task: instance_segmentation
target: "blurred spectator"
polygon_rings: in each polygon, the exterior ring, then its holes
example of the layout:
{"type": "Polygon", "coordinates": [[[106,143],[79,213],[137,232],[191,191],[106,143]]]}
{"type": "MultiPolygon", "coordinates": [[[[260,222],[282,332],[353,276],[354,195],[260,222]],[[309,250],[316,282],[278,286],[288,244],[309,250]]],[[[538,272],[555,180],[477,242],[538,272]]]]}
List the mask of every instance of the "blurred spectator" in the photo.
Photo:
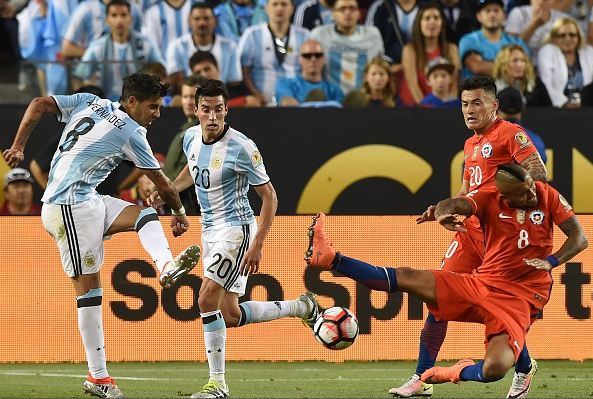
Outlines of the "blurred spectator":
{"type": "Polygon", "coordinates": [[[553,25],[546,45],[542,47],[538,55],[538,72],[547,89],[552,102],[555,107],[572,108],[580,108],[583,91],[590,92],[593,78],[593,47],[585,43],[583,35],[577,22],[571,18],[560,18],[553,25]]]}
{"type": "Polygon", "coordinates": [[[0,215],[4,216],[29,215],[41,215],[41,207],[33,202],[33,180],[30,173],[26,169],[18,168],[13,168],[4,177],[4,195],[5,201],[3,205],[0,209],[0,215]]]}
{"type": "Polygon", "coordinates": [[[552,6],[552,7],[567,14],[578,22],[585,36],[588,34],[590,21],[593,20],[593,15],[591,12],[591,2],[587,0],[554,0],[552,6]]]}
{"type": "Polygon", "coordinates": [[[428,62],[434,58],[445,57],[455,66],[451,90],[457,91],[457,77],[459,76],[460,66],[457,46],[447,41],[446,34],[445,17],[440,6],[436,3],[421,6],[416,16],[412,31],[412,38],[410,43],[405,45],[402,56],[403,78],[398,88],[400,100],[404,106],[414,106],[420,103],[425,96],[431,92],[430,88],[426,81],[425,70],[428,62]]]}
{"type": "Polygon", "coordinates": [[[268,0],[265,9],[270,22],[252,26],[246,29],[239,42],[237,50],[242,70],[243,80],[250,93],[256,97],[263,104],[276,106],[275,91],[276,82],[280,78],[287,77],[292,78],[297,76],[299,70],[298,57],[298,50],[309,37],[309,30],[289,24],[294,9],[290,0],[268,0]]]}
{"type": "MultiPolygon", "coordinates": [[[[143,173],[138,179],[135,185],[127,190],[121,192],[119,198],[129,202],[135,204],[147,207],[148,205],[146,201],[149,196],[156,190],[155,184],[143,173]]],[[[159,215],[164,215],[165,211],[161,206],[156,210],[159,215]]]]}
{"type": "Polygon", "coordinates": [[[524,104],[530,107],[553,106],[545,86],[541,80],[536,74],[533,64],[521,46],[515,44],[503,47],[499,52],[495,60],[493,74],[496,82],[497,90],[500,91],[507,87],[513,87],[520,91],[524,104]]]}
{"type": "Polygon", "coordinates": [[[220,68],[221,80],[226,83],[233,82],[238,82],[242,80],[240,68],[237,67],[236,58],[236,43],[232,40],[215,34],[216,20],[211,6],[207,3],[194,3],[191,8],[189,19],[189,25],[191,32],[182,36],[169,45],[167,53],[167,68],[173,84],[176,88],[180,87],[182,79],[192,74],[189,64],[189,58],[197,51],[208,51],[214,55],[220,68]]]}
{"type": "Polygon", "coordinates": [[[323,70],[325,63],[325,59],[322,47],[317,41],[311,39],[301,45],[299,61],[301,68],[301,74],[294,78],[282,78],[278,80],[276,87],[276,97],[279,106],[296,106],[305,102],[307,97],[311,91],[317,89],[321,90],[323,98],[318,97],[317,101],[333,101],[342,102],[344,95],[341,89],[337,85],[326,80],[323,76],[323,70]]]}
{"type": "Polygon", "coordinates": [[[262,4],[257,0],[227,0],[214,8],[214,13],[217,19],[216,33],[233,40],[238,41],[248,27],[264,23],[268,21],[268,17],[262,4]]]}
{"type": "Polygon", "coordinates": [[[316,27],[322,25],[333,24],[332,5],[335,0],[306,0],[297,6],[294,15],[293,24],[297,26],[312,30],[316,27]]]}
{"type": "Polygon", "coordinates": [[[380,57],[376,57],[367,64],[364,70],[364,82],[361,89],[349,92],[344,99],[344,106],[349,108],[360,107],[391,108],[396,106],[395,93],[392,88],[389,77],[390,70],[389,65],[385,60],[380,57]]]}
{"type": "Polygon", "coordinates": [[[479,22],[477,21],[476,14],[476,8],[477,2],[474,0],[439,0],[441,6],[446,17],[446,31],[448,41],[458,45],[460,38],[464,35],[480,28],[479,22]]]}
{"type": "MultiPolygon", "coordinates": [[[[167,73],[166,67],[159,62],[150,62],[143,65],[141,69],[142,72],[150,75],[154,75],[159,76],[161,83],[170,83],[170,78],[167,73]]],[[[162,106],[164,107],[175,106],[179,106],[173,104],[173,94],[170,90],[163,98],[162,106]]]]}
{"type": "Polygon", "coordinates": [[[47,4],[45,0],[32,0],[27,5],[17,16],[18,22],[18,33],[20,53],[21,58],[27,63],[21,65],[21,72],[19,78],[19,90],[24,90],[38,81],[41,95],[46,95],[45,84],[45,80],[47,65],[45,62],[50,56],[44,43],[44,39],[43,35],[45,31],[47,22],[47,4]]]}
{"type": "Polygon", "coordinates": [[[430,88],[431,92],[423,98],[420,104],[422,107],[433,108],[461,108],[461,103],[457,95],[457,91],[451,89],[453,81],[456,77],[458,72],[453,64],[445,58],[440,57],[429,61],[426,70],[426,74],[427,84],[430,88]]]}
{"type": "MultiPolygon", "coordinates": [[[[179,131],[173,138],[169,146],[165,160],[163,169],[163,173],[173,182],[187,164],[187,159],[183,150],[183,140],[186,130],[198,123],[195,113],[195,97],[196,89],[208,78],[194,75],[184,79],[181,88],[181,102],[182,110],[186,118],[186,122],[181,126],[179,131]]],[[[179,193],[184,207],[188,214],[196,214],[199,208],[194,188],[192,186],[187,189],[179,193]]]]}
{"type": "Polygon", "coordinates": [[[549,33],[554,22],[559,18],[568,16],[567,14],[552,8],[552,0],[531,0],[531,4],[513,8],[508,17],[505,28],[506,32],[521,38],[528,46],[532,57],[537,60],[537,53],[543,44],[544,39],[549,33]]]}
{"type": "Polygon", "coordinates": [[[161,54],[166,55],[169,45],[176,39],[189,32],[189,26],[188,22],[192,2],[189,0],[161,0],[149,8],[146,12],[142,33],[151,39],[158,49],[161,54]]]}
{"type": "Polygon", "coordinates": [[[78,78],[83,80],[85,84],[94,84],[102,88],[108,98],[113,101],[117,101],[120,97],[123,78],[141,69],[146,62],[157,62],[164,64],[162,56],[147,37],[131,30],[130,4],[125,0],[112,0],[107,7],[107,24],[110,29],[110,34],[103,35],[98,39],[91,42],[74,74],[78,78]]]}
{"type": "MultiPolygon", "coordinates": [[[[220,80],[220,73],[216,59],[210,52],[202,51],[198,51],[191,56],[189,64],[193,74],[200,76],[206,79],[220,80]]],[[[227,105],[232,108],[235,107],[259,107],[263,105],[258,97],[251,95],[249,91],[243,83],[235,83],[237,84],[228,85],[227,87],[229,94],[227,105]]]]}
{"type": "Polygon", "coordinates": [[[401,68],[401,60],[403,47],[410,42],[413,22],[419,9],[420,1],[416,0],[375,0],[369,8],[366,17],[365,26],[375,26],[379,31],[383,41],[385,55],[392,64],[391,71],[394,73],[399,72],[401,68]]]}
{"type": "MultiPolygon", "coordinates": [[[[100,38],[103,34],[108,33],[111,28],[107,22],[108,5],[112,2],[109,0],[86,0],[79,3],[74,12],[67,27],[62,44],[62,53],[65,58],[81,58],[84,54],[91,42],[100,38]]],[[[142,27],[142,13],[138,6],[134,3],[128,3],[129,13],[131,11],[132,29],[139,32],[142,27]]],[[[117,2],[113,4],[121,4],[117,2]]]]}
{"type": "Polygon", "coordinates": [[[544,163],[548,162],[544,143],[541,137],[532,131],[525,127],[521,120],[523,111],[525,110],[523,99],[521,93],[516,89],[512,87],[508,87],[497,93],[497,98],[499,102],[498,112],[498,116],[503,119],[519,125],[523,127],[531,139],[544,163]]]}
{"type": "Polygon", "coordinates": [[[317,40],[323,47],[326,59],[330,60],[327,70],[329,81],[338,85],[344,93],[361,89],[364,77],[364,68],[370,60],[378,56],[382,56],[384,50],[381,35],[378,29],[373,26],[362,26],[357,24],[360,15],[357,0],[335,0],[333,11],[335,25],[323,25],[314,29],[311,34],[311,38],[317,40]]]}
{"type": "Polygon", "coordinates": [[[505,33],[503,29],[505,24],[504,3],[500,0],[479,0],[477,11],[477,19],[482,25],[481,29],[468,34],[462,37],[459,43],[459,52],[462,65],[462,78],[464,79],[473,75],[492,75],[494,65],[494,61],[499,50],[503,47],[510,44],[519,44],[529,53],[527,46],[520,38],[505,33]]]}

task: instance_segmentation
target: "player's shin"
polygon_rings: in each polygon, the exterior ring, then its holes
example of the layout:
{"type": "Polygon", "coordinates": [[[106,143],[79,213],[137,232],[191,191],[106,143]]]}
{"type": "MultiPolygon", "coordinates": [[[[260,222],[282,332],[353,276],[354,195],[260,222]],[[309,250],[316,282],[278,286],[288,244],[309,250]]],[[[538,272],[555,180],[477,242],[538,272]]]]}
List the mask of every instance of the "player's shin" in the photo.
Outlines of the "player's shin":
{"type": "Polygon", "coordinates": [[[211,312],[200,313],[202,320],[204,332],[204,339],[209,367],[210,380],[215,381],[220,384],[223,389],[227,389],[225,378],[225,347],[227,331],[222,313],[219,309],[211,312]]]}
{"type": "Polygon", "coordinates": [[[162,273],[164,268],[167,263],[172,261],[173,257],[166,238],[163,229],[156,212],[153,208],[145,208],[140,213],[134,225],[134,230],[138,233],[142,246],[154,261],[160,273],[162,273]]]}
{"type": "Polygon", "coordinates": [[[339,253],[337,253],[332,269],[337,271],[346,276],[360,283],[373,290],[388,292],[395,292],[398,288],[396,273],[396,269],[389,267],[378,267],[353,258],[350,258],[339,253]]]}
{"type": "Polygon", "coordinates": [[[416,374],[420,376],[425,371],[435,366],[437,357],[446,335],[448,323],[447,321],[437,321],[430,312],[421,333],[420,340],[420,345],[417,369],[416,370],[416,374]]]}
{"type": "Polygon", "coordinates": [[[302,317],[309,311],[305,303],[297,299],[298,300],[280,301],[248,301],[244,302],[239,305],[241,312],[241,317],[237,326],[242,326],[247,324],[264,322],[274,320],[285,317],[302,317]]]}
{"type": "Polygon", "coordinates": [[[86,294],[76,297],[77,301],[78,325],[85,349],[88,366],[90,375],[96,379],[104,378],[109,376],[106,365],[105,344],[102,323],[102,288],[89,289],[86,294]]]}

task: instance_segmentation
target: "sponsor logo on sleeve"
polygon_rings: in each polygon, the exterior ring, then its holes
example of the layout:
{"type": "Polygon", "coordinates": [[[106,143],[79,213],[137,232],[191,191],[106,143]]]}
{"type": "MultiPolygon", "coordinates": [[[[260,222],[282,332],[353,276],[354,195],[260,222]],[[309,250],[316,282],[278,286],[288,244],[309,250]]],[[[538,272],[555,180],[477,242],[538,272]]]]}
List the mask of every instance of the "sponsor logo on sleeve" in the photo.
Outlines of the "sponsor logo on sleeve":
{"type": "Polygon", "coordinates": [[[562,205],[563,205],[565,210],[568,211],[572,210],[572,207],[564,197],[560,194],[559,195],[559,200],[562,205]]]}
{"type": "Polygon", "coordinates": [[[257,167],[263,164],[263,160],[261,155],[259,151],[254,151],[251,155],[251,160],[254,167],[257,167]]]}
{"type": "Polygon", "coordinates": [[[521,131],[520,131],[515,134],[515,141],[523,148],[531,145],[531,142],[529,138],[525,132],[521,131]]]}

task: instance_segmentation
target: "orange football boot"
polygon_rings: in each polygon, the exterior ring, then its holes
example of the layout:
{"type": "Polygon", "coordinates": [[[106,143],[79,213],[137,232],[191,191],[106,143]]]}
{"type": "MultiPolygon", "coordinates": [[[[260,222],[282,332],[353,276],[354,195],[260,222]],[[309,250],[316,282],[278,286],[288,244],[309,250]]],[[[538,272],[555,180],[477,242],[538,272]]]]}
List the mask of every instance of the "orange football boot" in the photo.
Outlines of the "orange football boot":
{"type": "Polygon", "coordinates": [[[305,254],[305,258],[307,265],[327,269],[331,269],[333,261],[336,255],[336,251],[333,247],[331,242],[324,231],[325,218],[326,216],[322,211],[315,216],[313,217],[313,221],[308,231],[309,239],[309,246],[305,254]]]}
{"type": "Polygon", "coordinates": [[[460,381],[460,375],[462,370],[467,367],[475,364],[473,360],[467,358],[459,360],[455,365],[448,367],[433,367],[425,371],[421,376],[421,380],[428,384],[439,384],[448,382],[459,383],[460,381]]]}

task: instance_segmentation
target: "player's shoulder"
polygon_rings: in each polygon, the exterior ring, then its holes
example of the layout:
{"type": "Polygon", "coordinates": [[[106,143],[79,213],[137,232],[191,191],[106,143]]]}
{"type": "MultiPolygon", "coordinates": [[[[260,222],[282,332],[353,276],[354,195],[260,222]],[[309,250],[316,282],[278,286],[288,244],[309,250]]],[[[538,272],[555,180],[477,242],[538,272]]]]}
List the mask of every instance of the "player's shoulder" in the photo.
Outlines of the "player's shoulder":
{"type": "Polygon", "coordinates": [[[528,136],[525,132],[525,129],[521,126],[515,123],[500,119],[497,124],[493,130],[498,139],[503,140],[508,140],[513,139],[517,141],[520,145],[526,144],[529,140],[528,136]]]}

